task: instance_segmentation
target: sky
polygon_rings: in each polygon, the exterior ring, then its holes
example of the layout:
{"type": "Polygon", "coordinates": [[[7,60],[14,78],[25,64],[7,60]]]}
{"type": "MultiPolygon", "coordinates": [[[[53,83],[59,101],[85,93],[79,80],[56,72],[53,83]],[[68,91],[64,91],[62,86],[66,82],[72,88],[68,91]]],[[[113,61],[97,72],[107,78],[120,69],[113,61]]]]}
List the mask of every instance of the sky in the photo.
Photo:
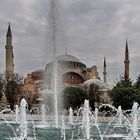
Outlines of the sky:
{"type": "MultiPolygon", "coordinates": [[[[120,75],[124,73],[124,57],[126,38],[128,41],[129,52],[130,58],[130,77],[135,80],[140,72],[140,46],[140,7],[140,0],[57,0],[57,4],[55,6],[56,39],[56,51],[57,55],[65,54],[67,49],[67,53],[76,57],[89,67],[96,65],[98,68],[99,75],[102,80],[103,74],[103,59],[105,55],[107,61],[108,83],[112,83],[118,79],[120,75]]],[[[51,42],[51,37],[52,31],[51,27],[50,0],[0,0],[0,48],[0,72],[5,72],[5,44],[6,34],[8,26],[8,22],[10,21],[12,31],[13,39],[15,71],[23,75],[39,69],[44,69],[46,64],[52,60],[53,54],[53,48],[51,42]]]]}

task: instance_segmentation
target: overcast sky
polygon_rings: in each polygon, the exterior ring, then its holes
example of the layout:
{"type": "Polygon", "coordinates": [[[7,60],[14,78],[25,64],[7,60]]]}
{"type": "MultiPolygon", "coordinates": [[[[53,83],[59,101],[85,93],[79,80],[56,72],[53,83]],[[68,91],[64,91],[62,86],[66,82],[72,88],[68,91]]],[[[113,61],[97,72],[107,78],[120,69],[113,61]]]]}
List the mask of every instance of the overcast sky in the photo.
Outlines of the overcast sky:
{"type": "MultiPolygon", "coordinates": [[[[56,44],[57,51],[57,55],[64,54],[68,49],[68,54],[75,56],[78,58],[89,67],[96,65],[98,69],[100,77],[102,78],[103,62],[103,58],[106,57],[107,61],[108,80],[110,84],[110,82],[116,80],[124,70],[124,60],[125,44],[126,38],[128,41],[130,57],[130,75],[134,80],[139,75],[140,71],[140,25],[140,0],[58,0],[56,16],[57,30],[57,46],[56,44]]],[[[51,61],[52,57],[52,47],[50,41],[50,11],[50,0],[0,0],[0,48],[0,70],[1,72],[5,71],[5,37],[7,29],[8,23],[10,21],[12,30],[13,38],[14,55],[15,67],[15,71],[21,74],[25,75],[30,72],[36,70],[40,69],[44,69],[46,64],[51,61]]]]}

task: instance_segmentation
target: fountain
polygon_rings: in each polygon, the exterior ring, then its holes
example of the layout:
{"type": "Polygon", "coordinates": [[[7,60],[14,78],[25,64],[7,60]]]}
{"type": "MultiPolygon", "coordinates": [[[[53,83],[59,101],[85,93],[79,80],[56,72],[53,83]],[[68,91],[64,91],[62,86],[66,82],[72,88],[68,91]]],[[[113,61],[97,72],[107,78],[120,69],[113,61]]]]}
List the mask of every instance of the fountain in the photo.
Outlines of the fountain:
{"type": "Polygon", "coordinates": [[[45,122],[46,118],[45,120],[46,113],[45,106],[44,103],[41,108],[42,119],[42,123],[45,123],[46,121],[45,122]]]}
{"type": "Polygon", "coordinates": [[[133,120],[132,121],[132,134],[135,140],[136,139],[138,138],[138,116],[139,118],[138,113],[138,103],[135,102],[133,105],[132,110],[132,116],[133,120]]]}
{"type": "Polygon", "coordinates": [[[62,125],[61,134],[61,138],[62,140],[66,140],[65,133],[65,127],[64,116],[62,114],[62,125]]]}
{"type": "Polygon", "coordinates": [[[28,130],[28,124],[26,112],[27,103],[25,99],[24,98],[21,100],[20,107],[20,122],[19,120],[20,125],[21,135],[20,136],[20,140],[27,140],[28,135],[27,130],[28,132],[27,128],[28,130]]]}
{"type": "Polygon", "coordinates": [[[86,137],[86,139],[90,139],[90,114],[89,101],[87,100],[85,100],[83,109],[82,114],[83,115],[82,122],[82,128],[84,129],[86,137]]]}
{"type": "Polygon", "coordinates": [[[17,123],[19,123],[19,110],[18,105],[16,105],[15,114],[16,115],[15,118],[16,118],[15,121],[17,123]]]}
{"type": "Polygon", "coordinates": [[[41,110],[42,114],[34,115],[33,118],[37,117],[39,119],[35,121],[32,118],[28,119],[26,110],[27,106],[27,103],[25,99],[21,99],[20,108],[16,105],[15,118],[17,124],[12,123],[6,120],[4,115],[1,111],[2,119],[4,119],[0,121],[0,139],[24,140],[47,140],[45,139],[52,140],[75,140],[79,139],[84,140],[94,139],[107,140],[129,140],[127,139],[136,140],[140,140],[139,127],[139,114],[138,103],[134,103],[132,109],[131,118],[127,118],[123,113],[120,105],[117,110],[114,106],[107,104],[102,104],[99,108],[95,108],[94,114],[91,112],[88,100],[85,100],[83,107],[79,109],[82,113],[82,115],[73,116],[73,110],[70,106],[69,111],[69,116],[65,116],[59,117],[58,110],[58,85],[59,85],[57,56],[56,55],[57,42],[56,36],[57,38],[56,31],[56,14],[57,14],[56,10],[57,6],[56,1],[58,0],[51,0],[51,28],[52,32],[51,37],[51,41],[53,49],[52,75],[51,84],[51,91],[53,95],[53,101],[54,113],[49,116],[46,112],[45,108],[45,104],[42,105],[41,110]],[[108,110],[104,113],[106,114],[99,117],[100,113],[100,110],[103,107],[107,107],[114,111],[111,115],[111,111],[107,114],[108,110]]]}
{"type": "Polygon", "coordinates": [[[98,123],[98,108],[95,108],[94,119],[95,124],[97,125],[98,123]]]}
{"type": "Polygon", "coordinates": [[[73,110],[70,106],[69,111],[69,120],[70,124],[73,124],[73,110]]]}
{"type": "Polygon", "coordinates": [[[58,83],[58,72],[57,74],[58,70],[57,72],[58,69],[57,64],[56,49],[56,21],[55,17],[56,13],[55,14],[56,10],[56,1],[54,0],[52,0],[51,7],[51,17],[52,15],[51,19],[52,23],[51,22],[52,26],[52,41],[53,45],[52,43],[54,49],[53,52],[53,64],[52,77],[51,86],[54,96],[54,101],[53,99],[54,103],[54,109],[55,123],[55,127],[58,128],[58,100],[57,96],[58,92],[58,85],[57,87],[58,83]]]}
{"type": "MultiPolygon", "coordinates": [[[[44,139],[55,140],[59,139],[66,140],[73,140],[80,139],[84,140],[95,139],[108,140],[106,139],[115,140],[140,140],[139,129],[139,113],[138,103],[134,103],[132,109],[131,114],[131,118],[125,118],[124,114],[121,112],[123,112],[120,105],[117,109],[110,105],[105,104],[101,106],[105,106],[115,110],[116,112],[117,110],[116,114],[111,114],[114,116],[108,117],[98,117],[99,113],[100,115],[100,111],[101,105],[98,110],[97,107],[94,112],[93,114],[90,110],[89,103],[89,101],[85,99],[84,106],[80,109],[82,113],[82,116],[77,116],[77,121],[73,121],[73,111],[71,107],[69,110],[69,116],[64,116],[63,114],[60,121],[59,119],[59,125],[57,129],[52,125],[53,119],[52,121],[48,120],[46,120],[48,116],[46,116],[45,120],[42,114],[46,115],[43,112],[40,116],[41,120],[35,121],[34,122],[31,118],[27,120],[27,112],[26,114],[27,103],[25,99],[22,99],[20,105],[19,109],[17,108],[19,111],[17,116],[19,116],[17,120],[19,120],[17,124],[13,123],[10,121],[4,120],[6,121],[0,121],[0,138],[3,139],[7,139],[7,134],[2,130],[8,130],[9,134],[9,139],[16,140],[41,140],[39,139],[46,140],[44,139]],[[43,125],[47,123],[47,127],[43,127],[40,125],[41,127],[33,127],[38,124],[42,124],[43,121],[43,125]],[[118,121],[119,119],[119,123],[118,125],[118,121]],[[123,117],[123,122],[122,120],[123,117]]],[[[44,104],[41,109],[44,110],[44,104]]]]}
{"type": "Polygon", "coordinates": [[[119,106],[117,111],[119,120],[118,121],[119,125],[122,125],[123,113],[121,107],[122,106],[119,106]]]}

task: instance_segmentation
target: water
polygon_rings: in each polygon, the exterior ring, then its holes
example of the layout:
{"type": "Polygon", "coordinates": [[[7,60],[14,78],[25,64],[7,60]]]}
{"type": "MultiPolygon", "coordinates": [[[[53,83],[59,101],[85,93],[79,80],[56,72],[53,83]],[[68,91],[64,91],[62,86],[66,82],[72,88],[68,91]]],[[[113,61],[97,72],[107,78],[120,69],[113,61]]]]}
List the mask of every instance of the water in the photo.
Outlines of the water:
{"type": "Polygon", "coordinates": [[[41,108],[42,119],[42,123],[45,123],[46,121],[45,122],[46,118],[45,120],[46,112],[45,105],[43,104],[41,108]]]}
{"type": "MultiPolygon", "coordinates": [[[[83,130],[80,126],[81,125],[77,124],[76,128],[72,129],[66,129],[64,118],[63,118],[61,122],[62,124],[62,129],[57,129],[53,127],[54,128],[36,128],[35,131],[36,134],[36,138],[34,138],[32,133],[30,132],[33,132],[33,127],[31,126],[28,127],[28,135],[27,140],[33,139],[34,140],[63,140],[61,139],[70,140],[76,140],[80,139],[87,140],[87,138],[85,138],[85,134],[83,130]]],[[[113,124],[109,126],[108,130],[109,131],[105,133],[107,134],[103,136],[103,140],[124,140],[124,139],[128,140],[128,138],[134,140],[132,136],[130,136],[127,132],[127,128],[116,128],[113,124]]],[[[15,139],[15,136],[12,129],[5,123],[3,122],[5,121],[0,121],[0,139],[2,140],[11,139],[19,140],[18,137],[15,139]]],[[[97,126],[91,126],[90,129],[90,139],[95,140],[101,140],[99,133],[96,127],[97,126]]],[[[100,123],[99,125],[99,129],[100,129],[102,136],[106,130],[106,129],[108,126],[108,124],[106,123],[100,123]]],[[[18,127],[17,125],[11,124],[13,127],[15,132],[18,127]]],[[[37,124],[40,122],[36,121],[35,124],[37,124]]],[[[53,122],[49,122],[50,124],[53,122]]],[[[30,121],[29,122],[30,124],[30,121]]]]}
{"type": "Polygon", "coordinates": [[[65,127],[64,116],[62,114],[62,122],[61,135],[61,139],[66,140],[65,127]]]}
{"type": "Polygon", "coordinates": [[[54,109],[55,123],[55,127],[58,128],[58,66],[57,62],[56,49],[57,46],[55,45],[57,45],[56,40],[56,0],[52,0],[51,3],[50,19],[51,23],[49,24],[51,24],[52,36],[51,40],[53,49],[53,62],[52,66],[53,64],[52,71],[51,88],[53,92],[53,97],[54,109]]]}
{"type": "Polygon", "coordinates": [[[132,110],[132,119],[133,117],[132,126],[132,134],[136,140],[137,137],[138,139],[138,122],[139,124],[138,117],[139,117],[138,114],[138,103],[135,102],[133,105],[132,110]]]}
{"type": "Polygon", "coordinates": [[[73,110],[70,106],[69,111],[69,120],[70,124],[73,124],[73,110]]]}
{"type": "Polygon", "coordinates": [[[15,114],[16,115],[15,118],[16,123],[19,123],[19,109],[18,105],[16,105],[15,114]]]}
{"type": "Polygon", "coordinates": [[[85,138],[88,139],[90,139],[90,114],[91,114],[89,106],[89,101],[87,100],[85,100],[84,105],[82,112],[83,117],[82,122],[82,126],[84,130],[85,134],[85,138]]]}
{"type": "Polygon", "coordinates": [[[98,124],[98,108],[95,108],[94,119],[95,124],[98,124]]]}
{"type": "Polygon", "coordinates": [[[118,112],[117,110],[118,114],[119,121],[118,119],[119,126],[120,125],[122,125],[123,113],[120,105],[118,108],[118,112]]]}
{"type": "Polygon", "coordinates": [[[27,103],[25,99],[24,98],[21,100],[20,107],[20,121],[19,119],[20,127],[19,125],[20,129],[21,133],[20,131],[21,134],[20,135],[20,140],[26,140],[28,136],[27,130],[28,132],[27,128],[28,130],[28,124],[26,112],[27,103]]]}

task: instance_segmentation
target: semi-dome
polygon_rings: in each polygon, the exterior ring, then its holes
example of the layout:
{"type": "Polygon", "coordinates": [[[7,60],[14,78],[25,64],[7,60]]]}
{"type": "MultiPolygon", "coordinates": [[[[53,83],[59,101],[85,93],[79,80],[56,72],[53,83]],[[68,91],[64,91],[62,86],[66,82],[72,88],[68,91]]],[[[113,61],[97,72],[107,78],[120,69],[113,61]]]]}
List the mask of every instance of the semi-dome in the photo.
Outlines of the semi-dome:
{"type": "Polygon", "coordinates": [[[81,63],[81,61],[77,58],[71,55],[65,54],[63,55],[57,56],[57,60],[60,61],[74,62],[78,62],[81,63]]]}
{"type": "Polygon", "coordinates": [[[98,86],[103,89],[109,89],[109,86],[107,85],[102,81],[98,79],[90,79],[86,81],[83,83],[83,86],[91,86],[89,85],[94,84],[98,86]]]}

